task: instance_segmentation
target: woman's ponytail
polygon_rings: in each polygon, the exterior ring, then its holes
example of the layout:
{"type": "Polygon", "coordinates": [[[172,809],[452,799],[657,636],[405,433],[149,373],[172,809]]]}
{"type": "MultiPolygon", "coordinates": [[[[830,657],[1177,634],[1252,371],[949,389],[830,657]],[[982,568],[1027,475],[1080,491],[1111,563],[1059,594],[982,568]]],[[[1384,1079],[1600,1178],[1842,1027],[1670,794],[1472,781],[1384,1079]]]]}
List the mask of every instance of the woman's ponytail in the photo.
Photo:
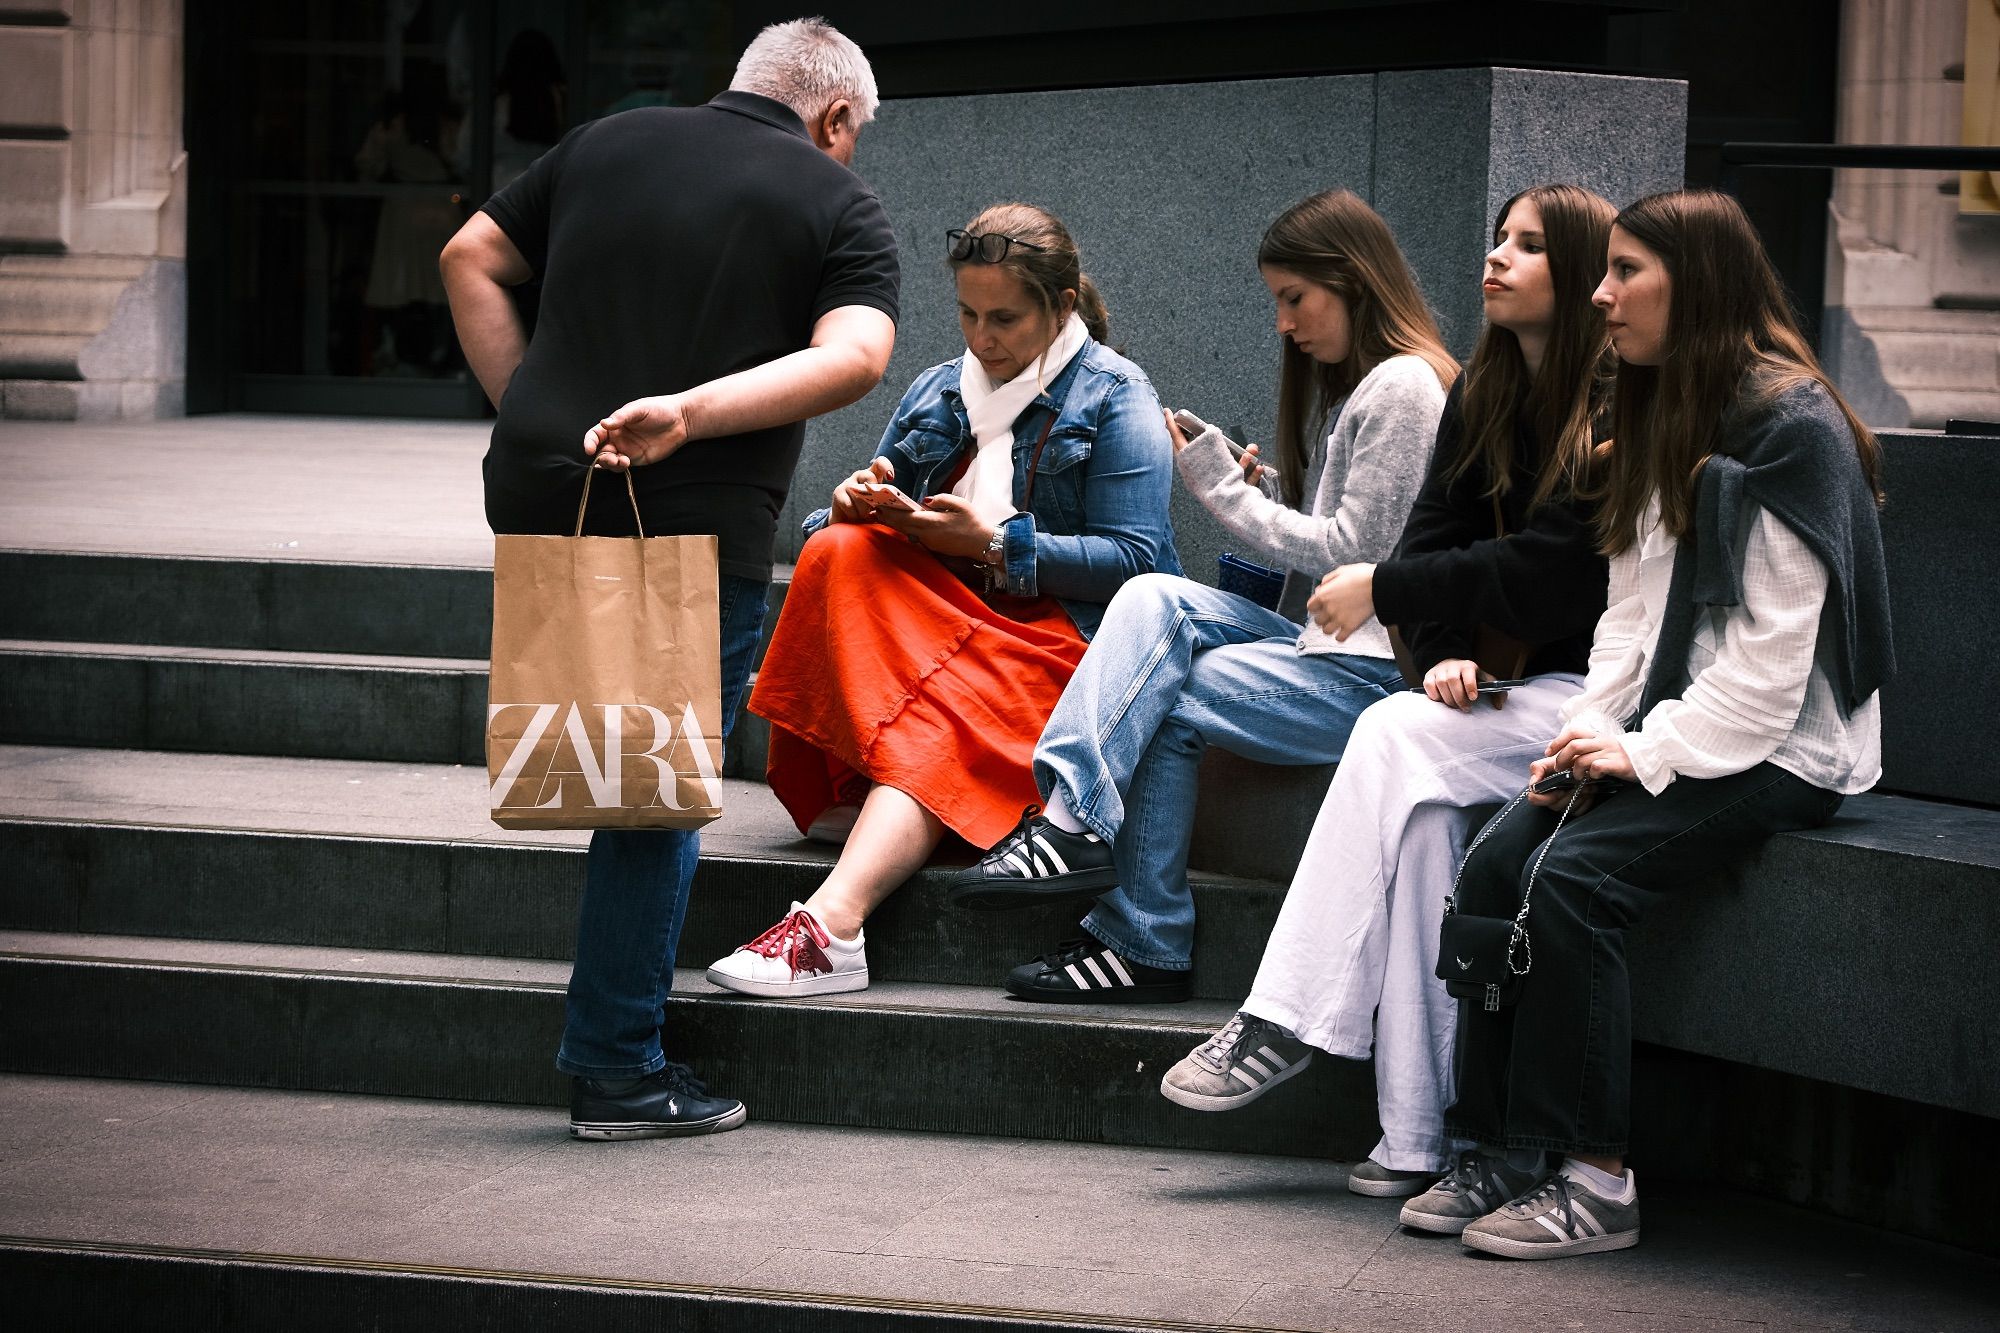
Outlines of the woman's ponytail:
{"type": "Polygon", "coordinates": [[[1110,329],[1108,310],[1098,288],[1088,275],[1079,272],[1077,290],[1077,311],[1091,337],[1101,344],[1109,344],[1110,329]]]}

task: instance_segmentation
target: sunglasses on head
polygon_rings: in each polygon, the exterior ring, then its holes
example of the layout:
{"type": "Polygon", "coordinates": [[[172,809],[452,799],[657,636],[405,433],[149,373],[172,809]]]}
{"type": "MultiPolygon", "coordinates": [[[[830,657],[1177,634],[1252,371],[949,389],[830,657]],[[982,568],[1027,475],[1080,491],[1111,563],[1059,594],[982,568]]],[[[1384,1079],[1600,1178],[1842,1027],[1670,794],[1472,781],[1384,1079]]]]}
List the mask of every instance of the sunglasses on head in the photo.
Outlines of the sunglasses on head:
{"type": "Polygon", "coordinates": [[[999,233],[974,234],[964,229],[952,229],[946,232],[948,244],[948,258],[953,261],[975,260],[995,265],[1003,260],[1012,246],[1037,251],[1046,251],[1046,247],[999,233]]]}

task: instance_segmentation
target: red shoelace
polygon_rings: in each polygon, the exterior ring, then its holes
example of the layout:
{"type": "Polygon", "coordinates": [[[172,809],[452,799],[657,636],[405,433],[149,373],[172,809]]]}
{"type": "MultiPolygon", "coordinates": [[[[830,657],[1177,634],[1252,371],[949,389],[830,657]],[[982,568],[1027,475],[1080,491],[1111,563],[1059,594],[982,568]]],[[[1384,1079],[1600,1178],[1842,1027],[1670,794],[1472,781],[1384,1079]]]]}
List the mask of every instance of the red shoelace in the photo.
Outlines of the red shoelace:
{"type": "Polygon", "coordinates": [[[832,966],[824,951],[831,939],[807,910],[801,909],[790,914],[742,948],[772,959],[783,957],[795,977],[801,974],[831,973],[832,966]]]}

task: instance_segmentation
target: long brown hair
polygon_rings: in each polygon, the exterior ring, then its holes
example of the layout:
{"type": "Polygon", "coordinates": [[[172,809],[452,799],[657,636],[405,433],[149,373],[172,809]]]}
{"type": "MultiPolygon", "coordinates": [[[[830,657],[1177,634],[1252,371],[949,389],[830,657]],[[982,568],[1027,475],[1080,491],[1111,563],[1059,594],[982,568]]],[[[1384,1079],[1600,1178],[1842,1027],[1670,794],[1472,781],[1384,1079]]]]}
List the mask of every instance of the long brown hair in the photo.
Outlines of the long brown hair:
{"type": "Polygon", "coordinates": [[[1257,264],[1287,270],[1332,290],[1347,303],[1352,333],[1349,355],[1339,364],[1322,365],[1284,339],[1281,354],[1278,428],[1281,473],[1286,500],[1296,508],[1303,500],[1303,486],[1314,436],[1330,408],[1382,362],[1401,353],[1422,357],[1448,390],[1460,369],[1444,346],[1437,323],[1386,223],[1350,190],[1328,190],[1295,203],[1269,225],[1259,245],[1257,264]]]}
{"type": "Polygon", "coordinates": [[[1601,548],[1610,556],[1630,548],[1649,496],[1658,492],[1663,528],[1678,540],[1692,530],[1694,489],[1701,469],[1719,445],[1722,425],[1733,409],[1754,409],[1791,387],[1809,381],[1823,386],[1847,417],[1865,478],[1880,502],[1880,450],[1877,441],[1832,384],[1796,325],[1783,289],[1752,224],[1734,198],[1712,191],[1677,191],[1646,196],[1619,213],[1614,223],[1662,261],[1671,285],[1663,361],[1654,367],[1620,363],[1615,386],[1614,434],[1598,520],[1601,548]]]}
{"type": "Polygon", "coordinates": [[[1547,184],[1524,190],[1501,205],[1492,237],[1496,246],[1511,210],[1523,201],[1537,208],[1554,297],[1554,314],[1541,366],[1531,378],[1516,334],[1489,322],[1478,341],[1467,368],[1463,392],[1464,447],[1446,477],[1454,481],[1478,469],[1491,479],[1489,494],[1500,497],[1511,488],[1518,423],[1525,421],[1542,452],[1532,506],[1582,482],[1593,454],[1593,425],[1608,396],[1611,367],[1604,317],[1590,299],[1604,270],[1608,233],[1616,208],[1602,197],[1572,184],[1547,184]]]}
{"type": "MultiPolygon", "coordinates": [[[[1082,272],[1077,246],[1062,222],[1049,211],[1028,203],[1006,202],[986,207],[964,229],[979,236],[996,232],[1039,248],[1012,245],[997,266],[1019,280],[1048,316],[1060,314],[1062,292],[1072,289],[1076,294],[1076,310],[1091,337],[1100,343],[1109,343],[1109,313],[1095,284],[1082,272]]],[[[979,260],[948,260],[954,271],[979,260]]]]}

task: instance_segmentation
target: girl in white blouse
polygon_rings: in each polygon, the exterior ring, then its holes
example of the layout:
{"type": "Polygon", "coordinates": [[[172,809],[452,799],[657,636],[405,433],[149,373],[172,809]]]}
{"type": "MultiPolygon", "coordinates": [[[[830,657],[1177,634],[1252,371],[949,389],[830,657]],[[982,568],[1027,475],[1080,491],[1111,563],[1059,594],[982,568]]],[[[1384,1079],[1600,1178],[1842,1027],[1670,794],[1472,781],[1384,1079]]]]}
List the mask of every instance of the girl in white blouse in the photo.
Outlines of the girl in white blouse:
{"type": "Polygon", "coordinates": [[[1594,638],[1585,688],[1563,708],[1564,726],[1529,772],[1530,783],[1573,776],[1580,786],[1513,801],[1480,834],[1462,868],[1455,908],[1482,917],[1514,918],[1528,893],[1527,943],[1512,956],[1527,971],[1515,1005],[1462,1004],[1457,1098],[1446,1117],[1448,1132],[1478,1144],[1440,1184],[1404,1208],[1402,1222],[1505,1257],[1539,1258],[1625,1248],[1639,1239],[1636,1181],[1626,1168],[1631,1038],[1625,937],[1658,895],[1712,884],[1717,862],[1776,832],[1820,825],[1880,775],[1878,687],[1891,670],[1886,579],[1878,525],[1878,446],[1828,381],[1799,332],[1753,227],[1732,198],[1701,191],[1648,196],[1621,213],[1611,231],[1607,273],[1597,292],[1620,363],[1598,525],[1610,566],[1608,608],[1594,638]]]}

